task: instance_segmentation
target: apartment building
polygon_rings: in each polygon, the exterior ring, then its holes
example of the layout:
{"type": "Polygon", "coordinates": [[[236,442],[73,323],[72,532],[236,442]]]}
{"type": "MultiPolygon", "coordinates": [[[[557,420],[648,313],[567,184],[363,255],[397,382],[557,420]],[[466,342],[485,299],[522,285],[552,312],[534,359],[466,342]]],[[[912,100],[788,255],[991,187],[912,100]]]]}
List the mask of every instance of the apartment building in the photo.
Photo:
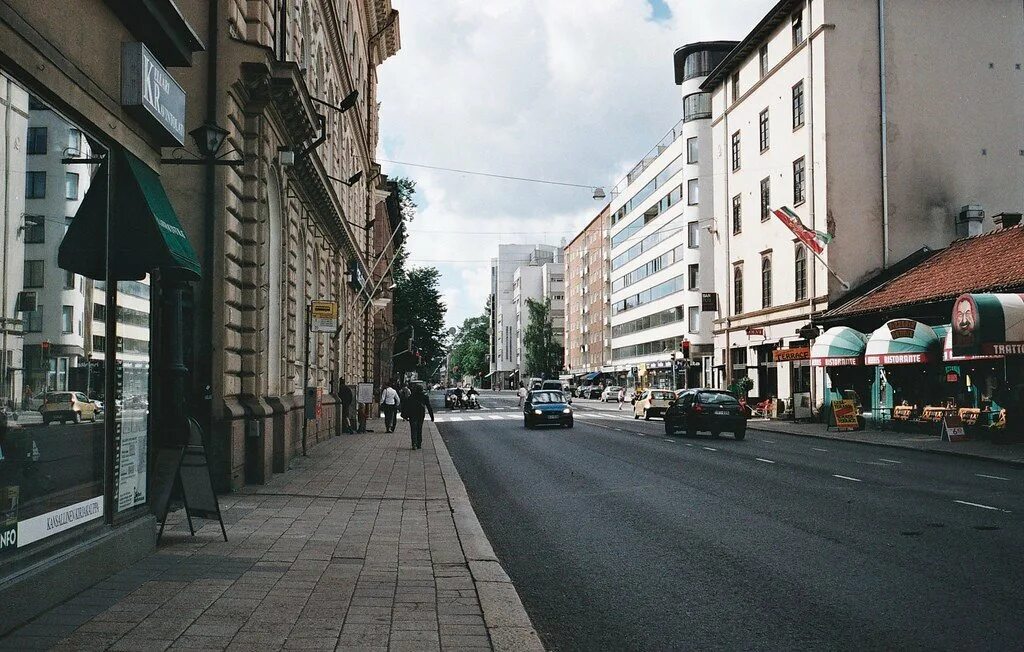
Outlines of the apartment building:
{"type": "Polygon", "coordinates": [[[565,248],[565,309],[564,332],[565,364],[568,373],[577,376],[598,372],[610,361],[609,284],[609,272],[610,262],[607,229],[610,205],[606,205],[565,248]]]}
{"type": "Polygon", "coordinates": [[[713,292],[712,267],[715,242],[706,236],[712,223],[710,135],[710,96],[699,89],[706,76],[732,49],[734,42],[709,42],[686,45],[675,52],[676,82],[681,88],[682,118],[658,143],[613,189],[609,208],[611,364],[617,372],[627,371],[627,383],[661,387],[691,386],[703,383],[711,367],[712,341],[711,324],[703,318],[701,292],[713,292]],[[683,366],[681,351],[684,340],[689,342],[690,365],[683,366]],[[681,360],[675,371],[672,366],[674,358],[681,360]]]}
{"type": "Polygon", "coordinates": [[[753,380],[752,394],[793,400],[799,417],[821,398],[822,372],[812,373],[807,341],[796,332],[839,299],[925,246],[940,249],[956,237],[958,216],[965,205],[980,204],[989,215],[1021,211],[1024,162],[1021,53],[1024,49],[1024,8],[1016,1],[914,0],[886,4],[871,0],[781,0],[707,77],[701,89],[711,95],[714,156],[715,274],[719,297],[715,334],[716,381],[724,386],[745,375],[753,380]],[[803,242],[772,211],[786,206],[807,230],[803,242]],[[953,39],[971,47],[952,51],[953,39]]]}
{"type": "MultiPolygon", "coordinates": [[[[565,265],[561,262],[551,262],[542,264],[529,264],[520,266],[514,273],[512,295],[515,314],[515,329],[514,334],[516,367],[514,372],[520,380],[537,375],[538,371],[529,368],[526,357],[525,337],[530,321],[528,301],[547,302],[549,307],[549,318],[552,324],[553,338],[560,345],[564,341],[565,301],[565,265]]],[[[560,252],[556,252],[556,260],[561,260],[560,252]]]]}

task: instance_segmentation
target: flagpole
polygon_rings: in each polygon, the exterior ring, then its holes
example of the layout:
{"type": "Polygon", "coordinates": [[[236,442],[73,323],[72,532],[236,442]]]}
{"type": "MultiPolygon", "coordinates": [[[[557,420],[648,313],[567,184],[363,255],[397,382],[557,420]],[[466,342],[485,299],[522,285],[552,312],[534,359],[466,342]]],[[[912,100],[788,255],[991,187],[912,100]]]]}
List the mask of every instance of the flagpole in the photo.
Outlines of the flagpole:
{"type": "Polygon", "coordinates": [[[804,246],[812,253],[831,275],[839,281],[845,290],[850,290],[851,286],[831,268],[821,256],[805,243],[804,246]]]}

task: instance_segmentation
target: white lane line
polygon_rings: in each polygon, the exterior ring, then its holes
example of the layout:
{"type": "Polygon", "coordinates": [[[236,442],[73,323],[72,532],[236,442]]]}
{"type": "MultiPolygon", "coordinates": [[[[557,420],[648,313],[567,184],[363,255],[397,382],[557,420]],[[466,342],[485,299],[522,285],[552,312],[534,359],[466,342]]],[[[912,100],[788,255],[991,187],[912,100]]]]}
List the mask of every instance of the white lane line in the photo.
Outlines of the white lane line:
{"type": "MultiPolygon", "coordinates": [[[[646,434],[642,433],[635,433],[639,436],[642,437],[646,437],[646,434]]],[[[616,428],[616,430],[624,431],[626,430],[623,430],[616,428]]]]}
{"type": "Polygon", "coordinates": [[[671,438],[664,438],[663,437],[664,441],[676,443],[674,442],[677,441],[671,438]]]}
{"type": "Polygon", "coordinates": [[[862,480],[855,478],[847,476],[835,474],[833,474],[833,477],[850,481],[857,482],[862,482],[862,480]]]}
{"type": "Polygon", "coordinates": [[[773,444],[777,442],[773,440],[762,439],[760,440],[766,443],[770,443],[773,444]]]}
{"type": "Polygon", "coordinates": [[[717,449],[715,448],[704,446],[702,448],[709,451],[717,451],[717,449]]]}
{"type": "Polygon", "coordinates": [[[689,447],[693,447],[694,445],[690,443],[685,443],[685,446],[689,447]]]}
{"type": "Polygon", "coordinates": [[[484,416],[471,416],[467,418],[472,421],[479,421],[484,420],[484,416]]]}
{"type": "Polygon", "coordinates": [[[449,417],[451,418],[447,419],[448,421],[455,422],[459,422],[463,421],[463,417],[449,417]]]}
{"type": "Polygon", "coordinates": [[[889,463],[894,464],[903,464],[903,462],[896,460],[884,458],[878,458],[880,461],[889,463]]]}
{"type": "Polygon", "coordinates": [[[828,452],[828,449],[820,448],[812,448],[812,450],[820,452],[828,452]]]}
{"type": "Polygon", "coordinates": [[[1009,478],[998,476],[983,474],[974,474],[978,477],[998,480],[1005,481],[1009,481],[1009,478]]]}
{"type": "Polygon", "coordinates": [[[966,501],[958,500],[954,500],[954,502],[960,504],[980,508],[993,511],[999,511],[1007,513],[1012,513],[1008,510],[1004,510],[1000,508],[966,501]]]}
{"type": "Polygon", "coordinates": [[[772,460],[763,458],[755,458],[756,460],[757,461],[771,464],[775,464],[776,463],[772,460]]]}
{"type": "Polygon", "coordinates": [[[488,419],[495,420],[502,420],[506,418],[505,415],[501,415],[495,414],[497,415],[489,415],[488,419]]]}

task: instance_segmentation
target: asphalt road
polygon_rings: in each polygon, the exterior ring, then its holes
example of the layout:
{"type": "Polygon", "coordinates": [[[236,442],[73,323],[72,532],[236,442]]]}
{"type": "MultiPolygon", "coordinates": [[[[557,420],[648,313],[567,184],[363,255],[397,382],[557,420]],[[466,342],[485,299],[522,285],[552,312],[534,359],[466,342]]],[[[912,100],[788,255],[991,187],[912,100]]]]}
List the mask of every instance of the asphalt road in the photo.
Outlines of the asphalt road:
{"type": "Polygon", "coordinates": [[[665,437],[661,420],[635,421],[612,406],[577,400],[575,429],[525,430],[512,393],[481,393],[483,409],[456,413],[438,410],[438,425],[492,545],[514,582],[545,644],[553,650],[787,649],[1024,649],[1021,603],[1024,598],[1024,469],[915,451],[748,431],[747,439],[665,437]]]}

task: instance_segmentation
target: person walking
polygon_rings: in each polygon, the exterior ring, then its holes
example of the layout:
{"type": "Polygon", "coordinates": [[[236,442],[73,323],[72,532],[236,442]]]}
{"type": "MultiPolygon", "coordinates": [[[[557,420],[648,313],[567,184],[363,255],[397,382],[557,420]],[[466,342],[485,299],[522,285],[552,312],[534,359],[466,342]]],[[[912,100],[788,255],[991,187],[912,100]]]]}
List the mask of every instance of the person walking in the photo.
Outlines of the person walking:
{"type": "Polygon", "coordinates": [[[519,407],[522,407],[525,399],[527,395],[527,391],[523,383],[520,381],[518,392],[517,391],[518,397],[518,403],[519,407]]]}
{"type": "Polygon", "coordinates": [[[426,413],[429,413],[431,421],[434,421],[434,414],[428,397],[423,391],[419,384],[411,386],[411,396],[402,402],[402,416],[410,422],[411,446],[413,450],[422,448],[422,428],[426,413]]]}
{"type": "Polygon", "coordinates": [[[391,382],[387,382],[383,391],[382,391],[380,403],[384,414],[386,432],[390,433],[395,431],[396,426],[396,417],[400,401],[399,393],[393,387],[391,382]]]}
{"type": "Polygon", "coordinates": [[[346,384],[344,378],[339,378],[340,390],[340,397],[342,413],[342,429],[345,434],[354,434],[354,429],[352,422],[354,394],[350,386],[346,384]]]}
{"type": "Polygon", "coordinates": [[[625,400],[626,392],[625,387],[620,387],[617,398],[618,398],[618,410],[622,411],[625,400]]]}

